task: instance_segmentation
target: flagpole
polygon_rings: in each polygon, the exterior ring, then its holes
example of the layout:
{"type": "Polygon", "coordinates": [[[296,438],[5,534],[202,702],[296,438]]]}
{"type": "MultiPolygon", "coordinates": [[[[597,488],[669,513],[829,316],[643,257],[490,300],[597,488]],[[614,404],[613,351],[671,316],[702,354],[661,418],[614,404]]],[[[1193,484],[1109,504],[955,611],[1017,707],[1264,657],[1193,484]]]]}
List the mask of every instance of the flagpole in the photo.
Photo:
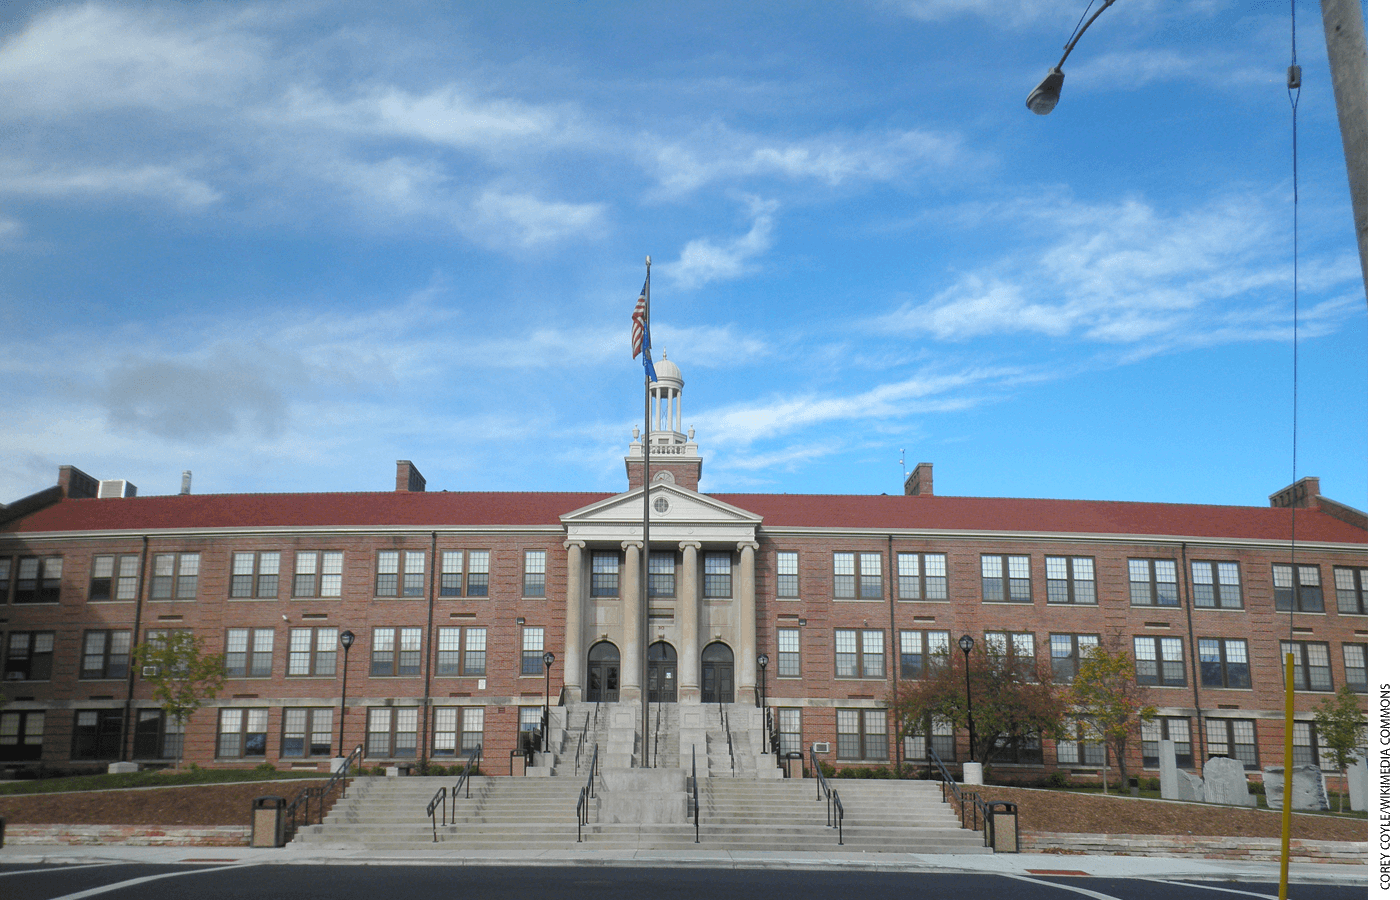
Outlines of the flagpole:
{"type": "MultiPolygon", "coordinates": [[[[650,389],[650,376],[644,364],[643,379],[644,384],[643,539],[641,566],[641,606],[643,619],[640,630],[643,658],[641,685],[642,710],[641,755],[642,768],[648,768],[649,684],[649,621],[650,617],[649,578],[650,462],[651,410],[650,389]]],[[[644,284],[645,304],[645,334],[649,340],[650,318],[650,268],[651,262],[649,254],[646,258],[646,276],[644,284]]],[[[649,359],[649,348],[645,351],[649,359]]]]}

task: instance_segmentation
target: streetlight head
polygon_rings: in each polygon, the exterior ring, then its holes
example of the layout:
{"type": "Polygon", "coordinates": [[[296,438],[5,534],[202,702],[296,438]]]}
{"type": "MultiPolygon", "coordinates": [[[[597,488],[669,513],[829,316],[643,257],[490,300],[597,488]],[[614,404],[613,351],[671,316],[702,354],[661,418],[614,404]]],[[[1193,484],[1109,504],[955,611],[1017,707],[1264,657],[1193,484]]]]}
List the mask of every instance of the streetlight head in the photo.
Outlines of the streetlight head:
{"type": "Polygon", "coordinates": [[[769,658],[767,654],[760,654],[757,660],[760,667],[765,669],[769,662],[769,658]]]}
{"type": "Polygon", "coordinates": [[[1047,115],[1056,107],[1064,80],[1064,74],[1058,66],[1050,69],[1049,73],[1044,78],[1027,97],[1025,104],[1029,110],[1038,115],[1047,115]]]}
{"type": "Polygon", "coordinates": [[[354,643],[355,637],[354,632],[345,629],[340,635],[340,642],[343,648],[348,651],[354,643]]]}
{"type": "Polygon", "coordinates": [[[966,654],[970,653],[974,646],[974,639],[969,635],[965,634],[959,639],[958,644],[959,648],[966,654]]]}
{"type": "Polygon", "coordinates": [[[546,652],[543,657],[543,661],[547,668],[551,666],[555,660],[555,655],[551,652],[546,652]]]}

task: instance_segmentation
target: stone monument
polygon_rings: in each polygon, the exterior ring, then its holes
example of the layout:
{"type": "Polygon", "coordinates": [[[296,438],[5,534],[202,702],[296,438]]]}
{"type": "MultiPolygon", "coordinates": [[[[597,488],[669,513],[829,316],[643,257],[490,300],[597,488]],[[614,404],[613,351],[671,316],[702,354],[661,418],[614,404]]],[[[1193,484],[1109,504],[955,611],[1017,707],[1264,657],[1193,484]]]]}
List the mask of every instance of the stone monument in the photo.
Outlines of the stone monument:
{"type": "Polygon", "coordinates": [[[1242,762],[1228,757],[1216,757],[1207,761],[1203,767],[1204,779],[1204,800],[1208,802],[1238,806],[1257,807],[1257,802],[1248,790],[1248,782],[1242,762]]]}

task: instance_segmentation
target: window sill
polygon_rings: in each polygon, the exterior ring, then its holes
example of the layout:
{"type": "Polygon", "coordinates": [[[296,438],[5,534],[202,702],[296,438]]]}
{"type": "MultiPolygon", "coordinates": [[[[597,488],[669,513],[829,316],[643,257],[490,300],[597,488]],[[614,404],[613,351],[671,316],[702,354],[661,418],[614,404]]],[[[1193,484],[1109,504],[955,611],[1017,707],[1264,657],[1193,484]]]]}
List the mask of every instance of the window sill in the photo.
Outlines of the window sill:
{"type": "Polygon", "coordinates": [[[277,602],[283,598],[275,597],[230,597],[227,599],[231,602],[277,602]]]}
{"type": "Polygon", "coordinates": [[[106,605],[127,604],[131,604],[136,601],[132,599],[130,600],[89,600],[86,602],[90,605],[106,605]]]}
{"type": "Polygon", "coordinates": [[[1017,606],[1029,606],[1034,605],[1034,600],[989,600],[984,598],[981,602],[985,604],[1017,606]]]}
{"type": "Polygon", "coordinates": [[[1196,605],[1192,607],[1199,612],[1203,611],[1218,612],[1241,613],[1246,611],[1243,606],[1237,607],[1209,606],[1196,605]]]}
{"type": "Polygon", "coordinates": [[[914,598],[902,598],[897,598],[898,603],[924,603],[951,604],[951,600],[946,598],[942,599],[914,598]]]}

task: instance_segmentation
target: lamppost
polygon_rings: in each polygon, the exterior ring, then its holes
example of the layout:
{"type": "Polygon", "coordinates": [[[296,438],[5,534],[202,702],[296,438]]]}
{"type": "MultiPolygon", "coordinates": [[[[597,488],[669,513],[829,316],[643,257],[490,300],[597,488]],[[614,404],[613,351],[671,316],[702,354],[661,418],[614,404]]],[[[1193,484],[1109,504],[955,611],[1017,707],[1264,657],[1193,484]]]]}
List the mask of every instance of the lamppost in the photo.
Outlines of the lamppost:
{"type": "Polygon", "coordinates": [[[345,652],[345,658],[342,675],[342,692],[340,716],[340,732],[338,756],[343,759],[345,755],[343,751],[346,710],[346,691],[348,675],[348,664],[349,652],[355,640],[355,636],[353,632],[346,630],[340,634],[340,642],[345,652]]]}
{"type": "Polygon", "coordinates": [[[967,707],[967,725],[969,733],[969,760],[976,761],[975,747],[975,734],[972,711],[970,680],[970,653],[974,646],[974,640],[969,634],[965,634],[958,640],[958,645],[964,654],[965,660],[965,676],[967,707]]]}
{"type": "Polygon", "coordinates": [[[1076,31],[1067,45],[1064,53],[1060,60],[1028,96],[1025,102],[1028,109],[1039,115],[1047,115],[1054,109],[1059,99],[1064,77],[1061,67],[1080,38],[1099,15],[1116,1],[1114,0],[1103,0],[1103,5],[1076,31]]]}
{"type": "Polygon", "coordinates": [[[547,651],[542,658],[546,669],[546,682],[543,736],[545,750],[549,748],[550,724],[550,714],[549,710],[550,696],[550,671],[556,656],[551,652],[547,651]]]}
{"type": "Polygon", "coordinates": [[[760,668],[761,681],[760,692],[760,700],[755,705],[766,710],[766,669],[769,662],[769,658],[766,653],[759,655],[757,661],[760,668]]]}

